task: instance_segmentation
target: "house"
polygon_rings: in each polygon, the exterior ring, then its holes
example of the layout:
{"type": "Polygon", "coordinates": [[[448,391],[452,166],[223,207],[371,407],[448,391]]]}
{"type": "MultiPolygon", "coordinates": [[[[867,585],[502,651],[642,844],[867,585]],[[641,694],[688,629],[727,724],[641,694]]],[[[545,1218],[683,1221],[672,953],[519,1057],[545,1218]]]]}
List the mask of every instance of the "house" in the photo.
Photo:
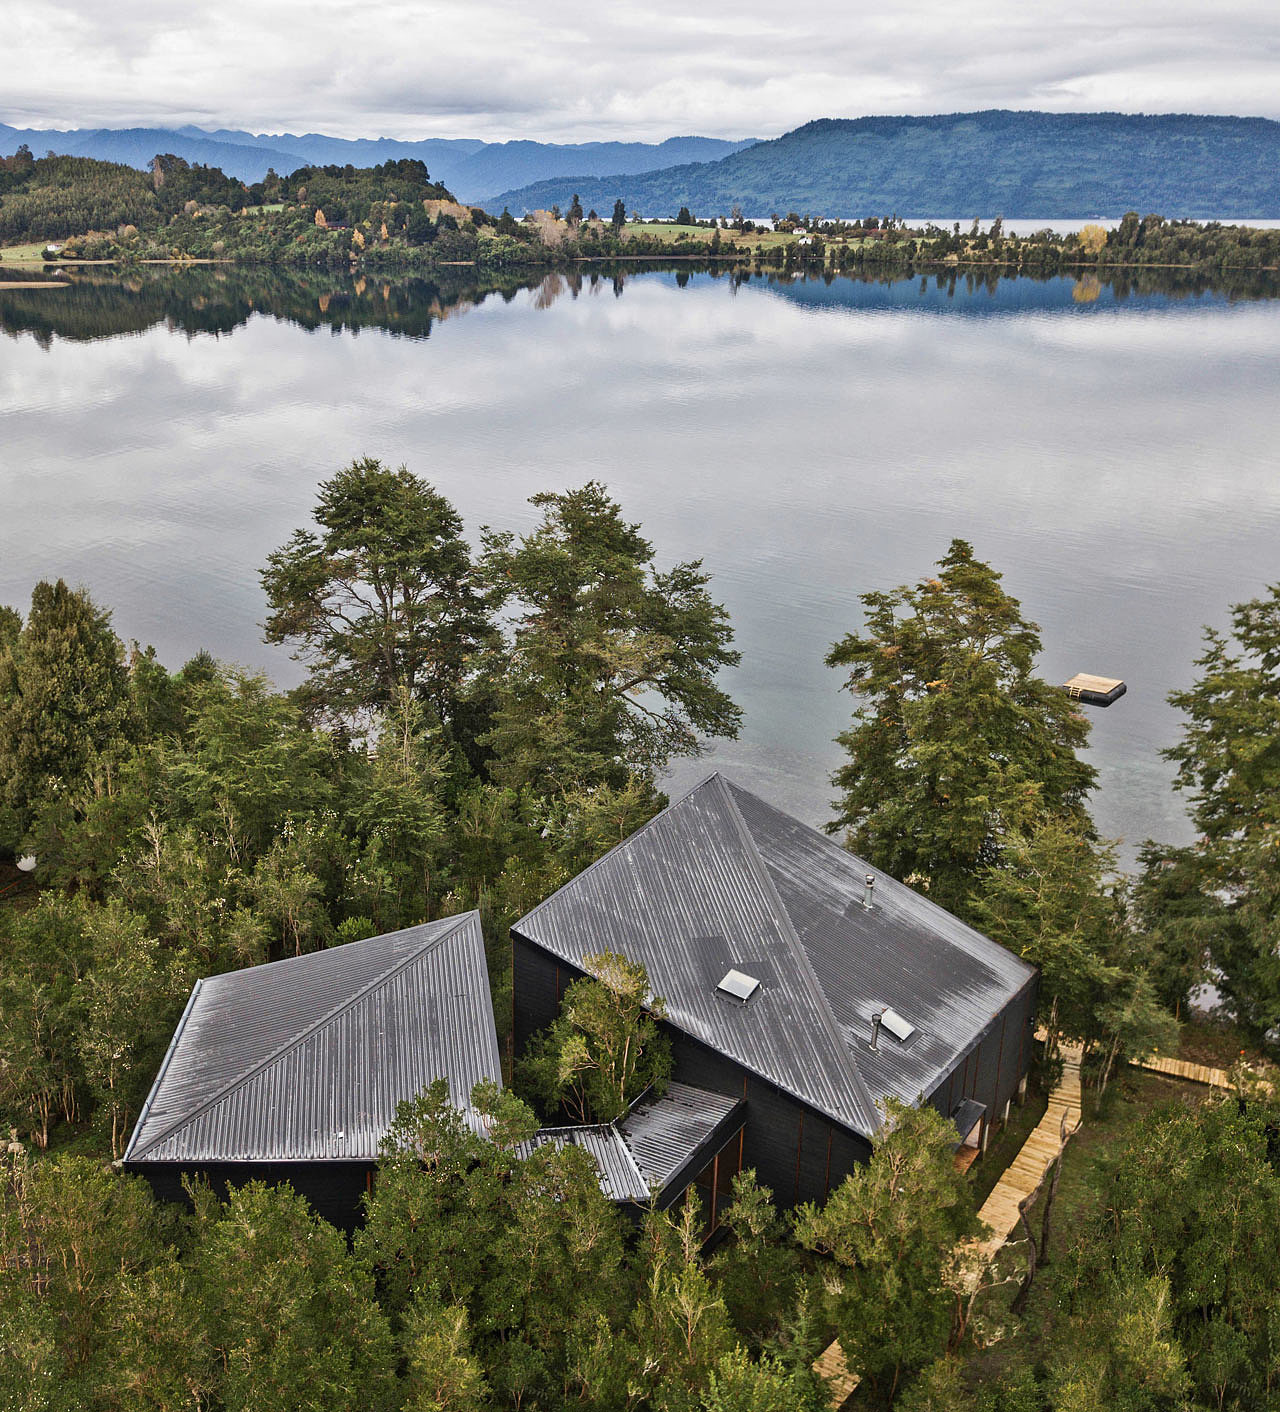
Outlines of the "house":
{"type": "MultiPolygon", "coordinates": [[[[718,774],[712,776],[526,915],[513,929],[514,1037],[518,1049],[555,1018],[565,986],[586,973],[589,955],[613,950],[645,965],[674,1048],[675,1078],[663,1095],[644,1094],[614,1123],[542,1129],[528,1146],[574,1144],[595,1157],[604,1194],[635,1212],[652,1201],[667,1207],[693,1184],[713,1232],[739,1169],[752,1166],[783,1206],[824,1196],[872,1152],[886,1097],[931,1104],[956,1124],[957,1143],[982,1147],[1023,1082],[1030,1061],[1035,969],[917,894],[718,774]]],[[[145,1175],[161,1199],[181,1199],[183,1177],[204,1175],[217,1189],[251,1180],[287,1181],[335,1225],[354,1226],[397,1107],[441,1077],[478,1132],[484,1120],[466,1106],[474,1084],[502,1075],[479,914],[471,912],[327,950],[209,978],[196,983],[123,1158],[124,1169],[145,1175]]]]}
{"type": "MultiPolygon", "coordinates": [[[[160,1199],[182,1200],[184,1177],[204,1176],[218,1190],[255,1179],[288,1183],[334,1224],[349,1230],[359,1220],[361,1198],[374,1182],[381,1143],[400,1104],[443,1077],[473,1130],[483,1131],[483,1119],[466,1105],[474,1084],[486,1079],[501,1083],[501,1066],[479,915],[473,911],[409,929],[199,981],[194,988],[121,1162],[125,1170],[145,1176],[160,1199]]],[[[595,1157],[604,1194],[636,1214],[651,1201],[668,1206],[695,1180],[709,1184],[704,1208],[711,1209],[723,1149],[725,1173],[740,1157],[743,1105],[736,1099],[675,1083],[662,1095],[643,1094],[616,1123],[542,1130],[527,1147],[573,1143],[595,1157]]]]}
{"type": "Polygon", "coordinates": [[[555,1017],[565,987],[586,972],[585,956],[612,950],[646,966],[653,992],[664,1001],[677,1081],[744,1102],[743,1142],[721,1162],[721,1180],[731,1179],[733,1160],[754,1169],[782,1205],[823,1198],[857,1163],[870,1157],[886,1098],[931,1105],[956,1124],[957,1143],[982,1147],[1024,1082],[1031,1056],[1037,974],[1034,968],[917,893],[869,866],[828,838],[715,773],[526,915],[512,928],[516,1052],[555,1017]]]}
{"type": "Polygon", "coordinates": [[[360,1198],[372,1184],[381,1142],[401,1101],[412,1098],[437,1078],[446,1078],[455,1101],[465,1104],[476,1082],[502,1079],[479,914],[471,912],[365,940],[197,981],[126,1150],[122,1167],[145,1176],[160,1199],[181,1200],[183,1175],[205,1175],[217,1189],[254,1180],[290,1183],[322,1215],[344,1228],[357,1220],[360,1198]]]}

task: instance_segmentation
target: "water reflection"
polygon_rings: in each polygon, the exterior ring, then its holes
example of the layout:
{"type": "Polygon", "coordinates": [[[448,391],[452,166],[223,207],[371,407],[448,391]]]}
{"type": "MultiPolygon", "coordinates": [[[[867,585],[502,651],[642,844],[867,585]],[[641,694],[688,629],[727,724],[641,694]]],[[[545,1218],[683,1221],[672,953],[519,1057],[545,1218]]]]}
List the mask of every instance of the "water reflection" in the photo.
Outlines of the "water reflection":
{"type": "Polygon", "coordinates": [[[0,602],[24,606],[35,578],[63,574],[115,608],[117,627],[177,663],[197,645],[293,681],[295,666],[258,640],[264,610],[255,570],[308,514],[317,482],[357,454],[405,462],[455,500],[470,529],[529,525],[528,495],[601,477],[657,544],[662,561],[702,556],[734,620],[745,661],[729,685],[748,713],[744,740],[720,749],[715,760],[806,817],[825,816],[834,737],[850,709],[821,660],[831,641],[858,623],[857,594],[919,577],[959,534],[995,563],[1044,630],[1044,671],[1060,681],[1080,669],[1127,678],[1131,694],[1095,720],[1099,823],[1111,835],[1181,837],[1185,827],[1159,751],[1178,728],[1163,696],[1190,677],[1201,622],[1224,623],[1227,606],[1280,577],[1280,487],[1272,453],[1280,432],[1280,306],[1263,280],[1216,289],[1172,271],[1118,281],[1006,279],[996,271],[808,280],[622,266],[488,280],[468,270],[408,281],[213,270],[77,274],[72,289],[0,295],[0,602]]]}

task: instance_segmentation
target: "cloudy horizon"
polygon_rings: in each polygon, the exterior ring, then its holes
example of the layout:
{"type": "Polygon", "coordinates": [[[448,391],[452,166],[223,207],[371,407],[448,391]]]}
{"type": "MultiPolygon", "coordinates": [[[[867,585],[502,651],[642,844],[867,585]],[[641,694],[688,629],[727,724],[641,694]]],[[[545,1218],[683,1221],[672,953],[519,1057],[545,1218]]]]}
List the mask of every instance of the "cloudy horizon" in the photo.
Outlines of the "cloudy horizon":
{"type": "Polygon", "coordinates": [[[827,0],[809,6],[798,29],[765,0],[709,1],[693,16],[673,0],[641,0],[615,12],[592,10],[574,0],[542,0],[536,12],[511,0],[438,0],[426,5],[370,0],[357,11],[334,0],[225,0],[217,6],[196,0],[175,23],[173,9],[154,0],[121,0],[108,11],[74,1],[11,12],[0,119],[20,128],[183,126],[357,137],[655,141],[677,134],[769,138],[818,117],[940,113],[995,108],[1054,111],[1189,112],[1280,118],[1280,17],[1263,0],[1226,0],[1210,15],[1189,0],[1083,0],[1067,14],[1003,0],[969,0],[962,10],[940,0],[903,0],[888,13],[866,16],[827,0]]]}

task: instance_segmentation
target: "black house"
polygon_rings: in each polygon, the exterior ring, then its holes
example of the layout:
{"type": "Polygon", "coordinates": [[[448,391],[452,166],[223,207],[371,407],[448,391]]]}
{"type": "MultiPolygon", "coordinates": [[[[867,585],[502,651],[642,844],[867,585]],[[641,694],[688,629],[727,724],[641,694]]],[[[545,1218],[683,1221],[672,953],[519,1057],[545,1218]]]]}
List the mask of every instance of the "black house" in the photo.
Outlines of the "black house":
{"type": "Polygon", "coordinates": [[[1030,1061],[1037,974],[1035,969],[904,885],[876,871],[825,836],[714,774],[529,913],[512,928],[516,1051],[554,1018],[565,986],[585,973],[584,957],[611,950],[646,965],[654,993],[664,1000],[678,1081],[745,1102],[745,1130],[735,1154],[722,1153],[711,1188],[711,1218],[737,1163],[754,1168],[782,1205],[824,1197],[872,1148],[885,1097],[931,1104],[956,1123],[958,1143],[982,1146],[1023,1082],[1030,1061]]]}
{"type": "Polygon", "coordinates": [[[437,1078],[447,1078],[454,1101],[465,1105],[475,1082],[502,1078],[479,915],[471,912],[386,935],[197,981],[123,1158],[124,1169],[145,1175],[160,1199],[181,1199],[183,1174],[205,1174],[216,1189],[253,1180],[290,1183],[322,1215],[341,1226],[351,1227],[375,1171],[379,1147],[401,1101],[413,1097],[437,1078]]]}
{"type": "MultiPolygon", "coordinates": [[[[485,1078],[501,1083],[501,1068],[479,916],[473,911],[410,929],[197,981],[122,1160],[123,1169],[145,1176],[160,1199],[181,1200],[183,1176],[205,1176],[218,1191],[253,1180],[289,1184],[335,1225],[349,1229],[360,1219],[360,1198],[374,1181],[380,1144],[402,1100],[411,1099],[439,1077],[447,1080],[453,1100],[476,1131],[484,1132],[482,1117],[466,1106],[474,1084],[485,1078]]],[[[594,1156],[605,1196],[636,1214],[652,1200],[667,1206],[694,1180],[714,1188],[724,1150],[726,1175],[741,1157],[743,1106],[737,1099],[675,1083],[661,1097],[645,1094],[616,1123],[542,1130],[528,1146],[577,1144],[594,1156]]]]}

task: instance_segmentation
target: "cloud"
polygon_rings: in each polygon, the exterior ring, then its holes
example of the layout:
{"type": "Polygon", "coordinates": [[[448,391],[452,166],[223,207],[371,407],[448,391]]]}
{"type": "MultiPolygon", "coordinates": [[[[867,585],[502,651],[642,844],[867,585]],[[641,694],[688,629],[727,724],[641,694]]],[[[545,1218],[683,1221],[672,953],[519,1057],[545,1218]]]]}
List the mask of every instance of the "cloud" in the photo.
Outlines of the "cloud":
{"type": "Polygon", "coordinates": [[[903,0],[876,13],[825,0],[792,12],[770,0],[706,0],[694,15],[683,0],[636,0],[624,7],[587,6],[579,0],[448,0],[367,0],[357,8],[331,0],[198,0],[180,7],[154,0],[119,0],[111,7],[67,1],[15,11],[7,21],[5,119],[24,126],[71,126],[193,123],[268,131],[319,130],[343,136],[465,136],[581,141],[601,137],[655,139],[688,131],[723,136],[773,135],[817,116],[941,112],[986,107],[1235,113],[1279,117],[1280,22],[1272,0],[1221,0],[1212,8],[1186,0],[1080,0],[1067,10],[1010,0],[903,0]]]}

